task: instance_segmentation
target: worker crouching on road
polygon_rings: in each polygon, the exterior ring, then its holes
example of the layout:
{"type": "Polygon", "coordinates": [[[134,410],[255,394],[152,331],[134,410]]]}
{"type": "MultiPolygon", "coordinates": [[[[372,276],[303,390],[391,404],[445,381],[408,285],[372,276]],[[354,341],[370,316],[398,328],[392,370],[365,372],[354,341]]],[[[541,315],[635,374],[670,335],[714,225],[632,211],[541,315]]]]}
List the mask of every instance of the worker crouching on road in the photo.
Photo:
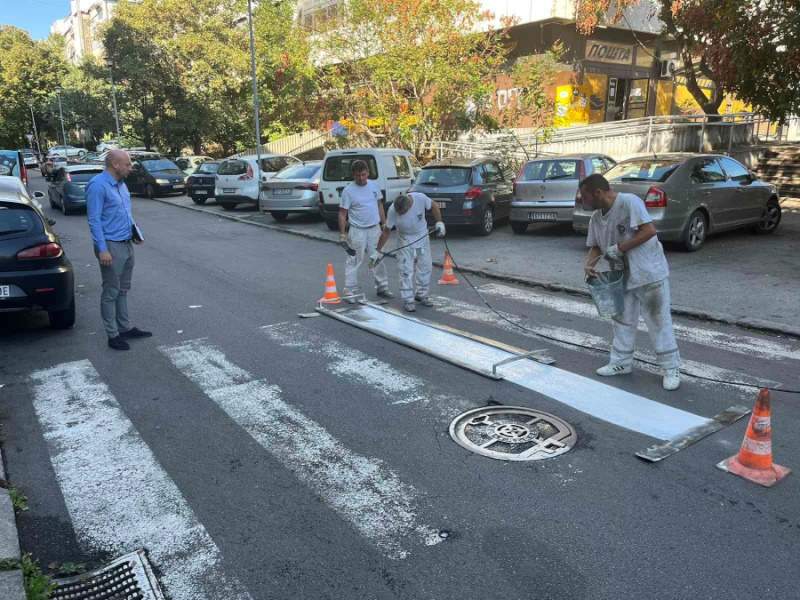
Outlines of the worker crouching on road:
{"type": "MultiPolygon", "coordinates": [[[[355,303],[355,296],[359,295],[358,271],[365,257],[375,253],[385,220],[381,191],[375,183],[369,180],[369,172],[367,164],[361,160],[355,160],[352,165],[353,182],[349,183],[342,192],[338,220],[340,235],[340,242],[348,251],[348,257],[346,261],[344,296],[349,303],[355,303]]],[[[385,264],[379,263],[369,265],[375,282],[377,296],[391,299],[393,295],[388,289],[388,278],[385,264]]]]}
{"type": "Polygon", "coordinates": [[[399,248],[397,252],[400,274],[400,294],[404,310],[411,312],[416,311],[414,300],[426,306],[434,306],[429,297],[430,280],[432,271],[432,262],[426,217],[426,211],[431,211],[435,220],[435,232],[442,238],[446,232],[439,207],[424,193],[411,192],[406,195],[400,195],[388,210],[386,225],[377,244],[377,250],[370,258],[371,263],[379,262],[382,258],[381,250],[390,236],[391,230],[396,228],[399,234],[399,248]]]}
{"type": "Polygon", "coordinates": [[[669,270],[662,246],[656,235],[656,229],[643,201],[635,194],[612,192],[608,182],[601,174],[592,174],[580,182],[580,193],[584,204],[594,209],[588,229],[587,245],[590,249],[586,259],[585,270],[587,276],[596,276],[598,271],[614,270],[613,265],[623,264],[625,288],[623,313],[612,318],[613,338],[609,363],[595,372],[602,377],[631,373],[640,313],[643,317],[660,367],[664,370],[663,387],[667,390],[676,390],[680,385],[680,357],[673,330],[670,307],[669,270]]]}

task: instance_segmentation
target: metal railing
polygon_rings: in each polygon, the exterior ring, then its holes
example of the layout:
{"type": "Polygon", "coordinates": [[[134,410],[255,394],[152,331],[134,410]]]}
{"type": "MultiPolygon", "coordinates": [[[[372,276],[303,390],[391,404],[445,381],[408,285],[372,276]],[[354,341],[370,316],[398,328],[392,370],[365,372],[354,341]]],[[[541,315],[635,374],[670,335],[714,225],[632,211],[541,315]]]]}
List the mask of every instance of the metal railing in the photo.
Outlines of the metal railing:
{"type": "MultiPolygon", "coordinates": [[[[331,138],[331,133],[317,130],[311,130],[287,136],[278,140],[261,145],[260,150],[261,154],[285,154],[294,155],[318,148],[323,147],[331,138]]],[[[242,156],[252,155],[256,154],[256,148],[252,147],[231,156],[230,158],[238,158],[242,156]]]]}

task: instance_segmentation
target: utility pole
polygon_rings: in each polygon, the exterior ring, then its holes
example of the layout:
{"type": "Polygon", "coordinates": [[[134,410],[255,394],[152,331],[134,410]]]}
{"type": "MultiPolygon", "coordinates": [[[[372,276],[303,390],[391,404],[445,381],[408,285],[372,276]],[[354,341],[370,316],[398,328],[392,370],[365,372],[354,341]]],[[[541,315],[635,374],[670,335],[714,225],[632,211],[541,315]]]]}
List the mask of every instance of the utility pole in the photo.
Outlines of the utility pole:
{"type": "Polygon", "coordinates": [[[62,134],[63,144],[65,147],[65,157],[67,153],[66,149],[67,141],[64,125],[63,114],[61,99],[60,90],[58,90],[57,93],[59,108],[59,114],[62,134]]]}
{"type": "Polygon", "coordinates": [[[32,103],[29,106],[31,114],[33,127],[34,137],[36,141],[36,149],[39,155],[41,155],[41,147],[38,135],[37,127],[32,103]]]}
{"type": "Polygon", "coordinates": [[[121,143],[120,125],[117,104],[113,74],[113,65],[109,61],[110,84],[111,82],[112,100],[115,123],[117,143],[121,143]]]}
{"type": "Polygon", "coordinates": [[[253,93],[253,103],[257,161],[258,169],[257,177],[259,188],[259,195],[260,197],[261,175],[261,154],[260,150],[261,142],[261,136],[259,112],[259,101],[257,80],[256,63],[254,34],[252,0],[248,0],[248,20],[249,28],[250,50],[251,73],[253,93]]]}

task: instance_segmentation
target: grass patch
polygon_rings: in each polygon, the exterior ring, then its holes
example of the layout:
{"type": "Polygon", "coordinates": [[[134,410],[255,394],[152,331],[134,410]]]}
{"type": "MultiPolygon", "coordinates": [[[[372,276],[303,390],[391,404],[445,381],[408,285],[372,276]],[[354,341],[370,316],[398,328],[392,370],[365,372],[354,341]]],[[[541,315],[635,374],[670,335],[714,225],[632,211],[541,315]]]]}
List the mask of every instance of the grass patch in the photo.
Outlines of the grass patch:
{"type": "Polygon", "coordinates": [[[29,553],[22,555],[21,560],[9,559],[0,561],[0,571],[4,571],[21,569],[23,574],[24,586],[27,600],[47,600],[56,587],[50,577],[43,573],[38,564],[29,553]]]}
{"type": "Polygon", "coordinates": [[[29,510],[28,504],[28,500],[27,496],[18,489],[14,487],[10,487],[8,491],[11,499],[14,510],[18,512],[23,512],[29,510]]]}

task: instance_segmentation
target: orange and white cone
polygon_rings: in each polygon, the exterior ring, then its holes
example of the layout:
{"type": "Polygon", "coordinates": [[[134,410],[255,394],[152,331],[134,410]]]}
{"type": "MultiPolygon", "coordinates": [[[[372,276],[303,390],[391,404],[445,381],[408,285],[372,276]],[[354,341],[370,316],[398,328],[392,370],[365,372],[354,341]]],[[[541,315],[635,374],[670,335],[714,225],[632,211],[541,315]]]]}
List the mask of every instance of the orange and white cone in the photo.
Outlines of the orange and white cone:
{"type": "Polygon", "coordinates": [[[454,274],[453,269],[453,263],[449,252],[445,252],[444,269],[442,277],[438,280],[438,284],[443,285],[458,285],[459,281],[454,274]]]}
{"type": "Polygon", "coordinates": [[[334,275],[334,269],[332,263],[328,263],[327,268],[327,273],[326,277],[324,295],[319,301],[321,304],[337,304],[341,302],[341,299],[338,293],[334,275]]]}
{"type": "Polygon", "coordinates": [[[759,393],[739,453],[717,464],[718,468],[740,476],[748,480],[766,487],[773,486],[791,472],[790,469],[773,463],[771,441],[771,415],[769,391],[763,388],[759,393]]]}

